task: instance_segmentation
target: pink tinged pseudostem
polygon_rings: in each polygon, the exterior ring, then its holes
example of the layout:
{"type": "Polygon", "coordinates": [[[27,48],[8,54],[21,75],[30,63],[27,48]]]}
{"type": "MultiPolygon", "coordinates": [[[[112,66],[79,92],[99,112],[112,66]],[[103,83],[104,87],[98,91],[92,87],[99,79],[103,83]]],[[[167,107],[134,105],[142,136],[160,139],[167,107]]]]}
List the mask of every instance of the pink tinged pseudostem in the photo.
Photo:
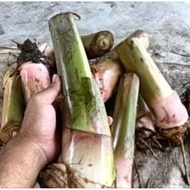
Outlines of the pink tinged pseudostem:
{"type": "Polygon", "coordinates": [[[118,60],[107,60],[109,61],[104,61],[96,63],[91,65],[91,69],[93,77],[94,77],[98,84],[99,88],[101,92],[102,97],[105,103],[113,94],[120,77],[123,72],[123,68],[120,61],[118,60]]]}
{"type": "Polygon", "coordinates": [[[176,127],[183,125],[188,119],[188,114],[186,109],[184,105],[182,104],[180,99],[176,91],[173,91],[173,92],[170,96],[163,100],[158,102],[153,102],[149,104],[149,107],[152,113],[154,113],[156,120],[155,120],[157,125],[162,128],[165,129],[176,127]]]}
{"type": "Polygon", "coordinates": [[[129,158],[128,157],[127,152],[124,157],[120,156],[119,158],[115,159],[116,160],[115,164],[116,168],[119,168],[119,172],[117,174],[117,179],[118,179],[120,180],[116,180],[116,187],[119,188],[123,188],[123,187],[127,188],[131,188],[132,174],[133,160],[129,158]]]}
{"type": "Polygon", "coordinates": [[[19,69],[22,83],[26,102],[30,99],[30,97],[46,88],[50,85],[51,81],[47,67],[40,63],[39,64],[30,62],[24,63],[26,64],[21,65],[19,69]]]}

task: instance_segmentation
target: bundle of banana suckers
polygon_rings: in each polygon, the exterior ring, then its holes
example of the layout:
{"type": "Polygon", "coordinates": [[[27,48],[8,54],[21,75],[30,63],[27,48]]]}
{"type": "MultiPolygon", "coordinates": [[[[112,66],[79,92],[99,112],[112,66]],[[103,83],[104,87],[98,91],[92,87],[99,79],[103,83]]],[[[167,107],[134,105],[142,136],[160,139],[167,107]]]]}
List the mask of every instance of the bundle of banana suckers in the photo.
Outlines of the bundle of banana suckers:
{"type": "Polygon", "coordinates": [[[46,43],[42,43],[28,39],[22,43],[14,41],[17,46],[13,47],[0,46],[0,59],[9,60],[9,66],[3,78],[4,95],[3,104],[0,138],[5,144],[19,132],[23,118],[25,109],[30,98],[50,85],[52,80],[52,76],[56,73],[60,75],[62,82],[62,102],[63,108],[60,120],[62,121],[62,150],[56,162],[46,167],[40,174],[38,179],[41,187],[90,188],[99,188],[108,187],[128,188],[132,187],[132,171],[134,159],[135,143],[135,130],[138,128],[146,128],[155,132],[162,131],[163,136],[169,139],[177,145],[181,145],[183,135],[188,129],[188,114],[176,91],[172,90],[170,86],[148,53],[149,41],[147,33],[141,30],[137,30],[118,44],[114,46],[114,35],[109,31],[101,31],[86,35],[80,35],[74,19],[79,15],[68,12],[54,15],[49,21],[49,28],[51,35],[53,44],[53,48],[49,47],[46,43]],[[110,99],[112,103],[111,109],[106,106],[110,99]]]}

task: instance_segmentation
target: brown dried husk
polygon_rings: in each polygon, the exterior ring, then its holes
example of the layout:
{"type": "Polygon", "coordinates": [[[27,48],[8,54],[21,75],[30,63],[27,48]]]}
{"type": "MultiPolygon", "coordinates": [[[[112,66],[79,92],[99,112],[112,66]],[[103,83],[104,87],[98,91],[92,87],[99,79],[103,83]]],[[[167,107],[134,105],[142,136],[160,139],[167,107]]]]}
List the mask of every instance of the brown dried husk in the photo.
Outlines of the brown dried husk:
{"type": "MultiPolygon", "coordinates": [[[[107,187],[103,186],[102,185],[89,180],[85,177],[81,175],[75,170],[72,169],[68,166],[63,163],[56,163],[49,165],[45,170],[40,173],[39,180],[41,187],[62,188],[93,188],[91,187],[98,188],[105,188],[107,187]]],[[[113,186],[114,188],[114,183],[113,186]]]]}
{"type": "Polygon", "coordinates": [[[0,134],[0,138],[5,144],[9,142],[9,140],[13,138],[18,132],[20,130],[21,124],[22,123],[8,123],[4,126],[3,127],[0,134]]]}

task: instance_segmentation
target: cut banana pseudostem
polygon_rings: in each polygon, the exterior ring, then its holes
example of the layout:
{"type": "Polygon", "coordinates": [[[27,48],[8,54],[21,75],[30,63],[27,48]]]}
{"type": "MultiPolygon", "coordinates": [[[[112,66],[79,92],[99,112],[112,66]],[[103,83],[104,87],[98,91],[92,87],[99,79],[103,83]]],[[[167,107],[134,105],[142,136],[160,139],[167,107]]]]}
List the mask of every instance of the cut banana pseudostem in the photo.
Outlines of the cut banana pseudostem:
{"type": "Polygon", "coordinates": [[[147,51],[142,41],[135,37],[129,37],[116,46],[116,51],[120,59],[123,63],[125,67],[128,71],[135,72],[139,77],[141,82],[140,87],[140,92],[145,101],[154,117],[156,126],[161,129],[161,135],[172,141],[172,143],[177,145],[181,145],[182,150],[184,158],[185,173],[185,177],[188,184],[189,184],[185,152],[184,150],[182,138],[183,134],[187,131],[188,127],[188,113],[185,107],[182,103],[176,91],[172,90],[170,86],[160,71],[147,51]]]}
{"type": "Polygon", "coordinates": [[[115,173],[112,140],[104,104],[100,91],[92,75],[85,51],[77,28],[75,24],[74,17],[77,14],[69,13],[63,13],[57,15],[50,19],[49,24],[51,34],[53,42],[58,73],[61,77],[62,81],[62,93],[63,97],[62,116],[63,120],[62,143],[62,149],[56,164],[52,164],[40,174],[40,183],[47,187],[55,187],[90,188],[115,187],[115,173]]]}
{"type": "Polygon", "coordinates": [[[114,42],[114,38],[112,33],[109,31],[100,31],[100,32],[89,34],[90,35],[81,36],[81,39],[83,43],[87,56],[90,59],[99,57],[110,51],[113,46],[114,42]]]}
{"type": "Polygon", "coordinates": [[[3,85],[4,83],[4,95],[2,112],[1,131],[0,135],[1,139],[4,143],[7,143],[11,138],[17,134],[20,128],[22,121],[24,113],[25,108],[24,97],[22,91],[21,79],[17,73],[14,73],[11,77],[11,75],[13,71],[12,69],[8,69],[4,76],[3,85]]]}
{"type": "Polygon", "coordinates": [[[187,111],[183,104],[182,104],[180,99],[176,91],[172,90],[170,86],[163,76],[158,68],[138,38],[133,37],[125,40],[119,44],[116,48],[117,53],[120,59],[128,71],[135,72],[139,76],[141,83],[140,88],[140,92],[148,106],[150,110],[154,115],[157,126],[161,128],[166,129],[180,126],[187,122],[188,116],[187,111]]]}
{"type": "Polygon", "coordinates": [[[135,140],[135,131],[136,121],[137,107],[137,103],[139,92],[139,79],[137,75],[133,73],[127,73],[129,74],[124,74],[120,81],[114,109],[113,119],[113,123],[111,127],[112,131],[113,143],[114,150],[115,162],[117,172],[116,188],[131,188],[132,184],[132,171],[134,158],[135,140]]]}

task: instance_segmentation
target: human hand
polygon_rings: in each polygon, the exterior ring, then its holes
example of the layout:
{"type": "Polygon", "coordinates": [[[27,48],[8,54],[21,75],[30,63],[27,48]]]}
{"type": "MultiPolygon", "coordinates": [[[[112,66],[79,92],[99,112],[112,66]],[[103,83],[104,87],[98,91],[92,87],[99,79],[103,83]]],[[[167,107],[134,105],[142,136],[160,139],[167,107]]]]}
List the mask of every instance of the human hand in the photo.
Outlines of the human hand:
{"type": "Polygon", "coordinates": [[[19,133],[25,138],[30,139],[31,143],[35,143],[42,151],[47,159],[47,163],[48,163],[54,160],[58,154],[60,150],[60,146],[61,142],[57,142],[59,141],[59,137],[57,133],[56,124],[57,126],[56,119],[56,111],[53,105],[52,105],[55,101],[60,92],[61,88],[61,83],[60,78],[58,75],[54,75],[52,81],[51,85],[47,88],[39,93],[33,96],[29,101],[27,105],[24,117],[21,128],[19,133]]]}

